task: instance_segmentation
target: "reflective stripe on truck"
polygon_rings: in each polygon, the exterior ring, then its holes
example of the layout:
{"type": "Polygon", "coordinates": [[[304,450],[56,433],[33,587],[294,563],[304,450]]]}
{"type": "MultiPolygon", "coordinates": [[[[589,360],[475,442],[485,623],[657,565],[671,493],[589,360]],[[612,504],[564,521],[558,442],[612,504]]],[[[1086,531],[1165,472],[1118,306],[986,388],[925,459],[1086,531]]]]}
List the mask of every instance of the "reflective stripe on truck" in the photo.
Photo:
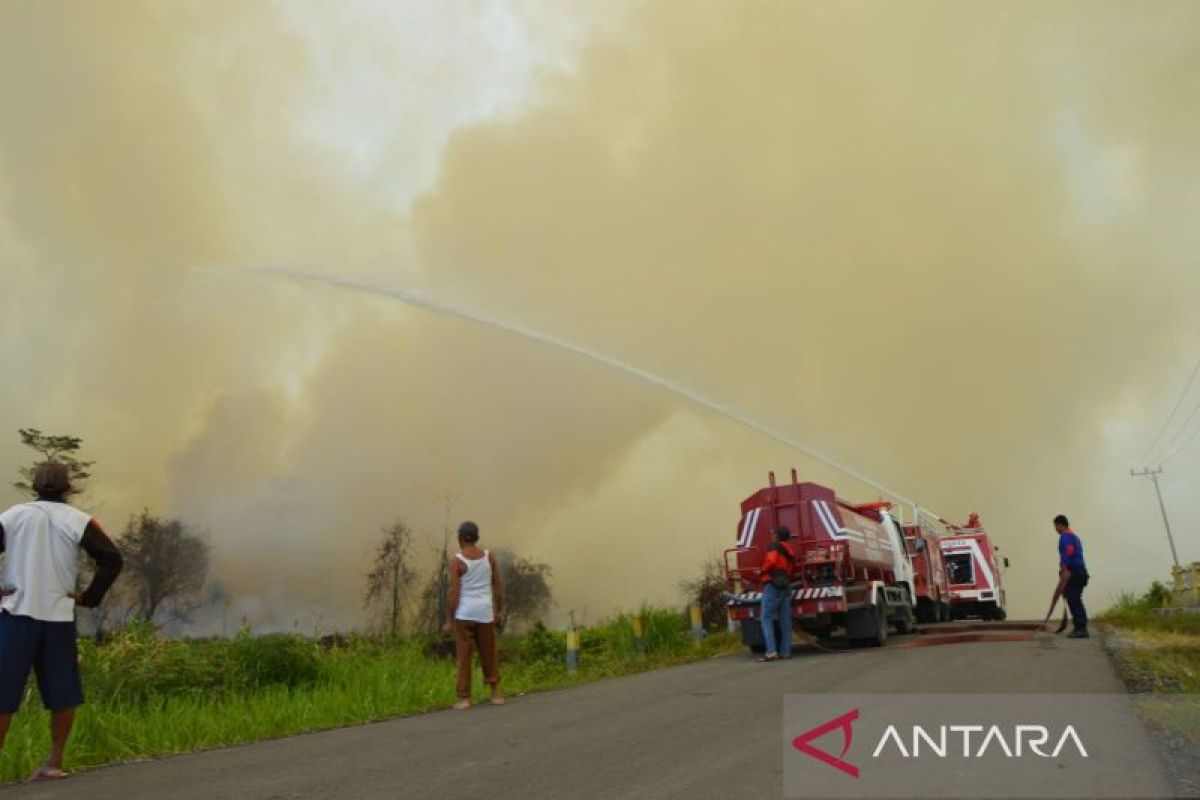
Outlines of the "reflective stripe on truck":
{"type": "MultiPolygon", "coordinates": [[[[792,600],[798,600],[840,598],[843,594],[843,588],[839,586],[829,586],[825,587],[809,587],[792,589],[792,600]]],[[[762,593],[758,591],[747,591],[733,596],[727,601],[727,605],[731,606],[757,604],[761,602],[762,593]]]]}

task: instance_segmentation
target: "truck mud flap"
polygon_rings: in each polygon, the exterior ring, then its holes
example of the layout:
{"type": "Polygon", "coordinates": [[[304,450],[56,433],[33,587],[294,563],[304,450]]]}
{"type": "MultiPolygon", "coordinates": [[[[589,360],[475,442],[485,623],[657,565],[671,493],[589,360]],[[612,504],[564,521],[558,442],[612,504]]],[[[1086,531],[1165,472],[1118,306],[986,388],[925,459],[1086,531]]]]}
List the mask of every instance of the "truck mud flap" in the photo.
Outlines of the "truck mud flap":
{"type": "Polygon", "coordinates": [[[762,653],[765,649],[765,642],[761,622],[756,619],[750,619],[748,620],[742,620],[740,626],[741,639],[744,646],[756,653],[762,653]]]}

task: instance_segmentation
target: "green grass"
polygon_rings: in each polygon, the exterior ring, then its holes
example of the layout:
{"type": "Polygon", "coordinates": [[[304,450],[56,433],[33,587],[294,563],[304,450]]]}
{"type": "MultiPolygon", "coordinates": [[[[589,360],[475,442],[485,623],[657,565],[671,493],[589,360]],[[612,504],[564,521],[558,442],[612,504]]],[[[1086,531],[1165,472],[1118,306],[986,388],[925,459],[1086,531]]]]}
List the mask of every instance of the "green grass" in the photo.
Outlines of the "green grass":
{"type": "Polygon", "coordinates": [[[1115,604],[1100,615],[1099,621],[1120,628],[1144,631],[1200,636],[1200,612],[1163,614],[1154,611],[1162,606],[1161,595],[1157,587],[1161,584],[1156,584],[1145,594],[1140,597],[1128,592],[1119,595],[1115,604]]]}
{"type": "MultiPolygon", "coordinates": [[[[427,639],[384,640],[351,637],[343,648],[327,649],[304,637],[278,635],[202,641],[162,641],[144,626],[133,626],[101,646],[81,641],[80,658],[88,701],[79,711],[67,758],[68,769],[241,743],[371,721],[446,707],[455,701],[453,661],[426,657],[427,639]]],[[[638,656],[628,615],[621,615],[581,631],[579,671],[569,674],[565,668],[565,634],[539,626],[525,636],[501,638],[502,686],[509,696],[567,686],[695,660],[736,649],[737,641],[725,634],[714,634],[697,647],[691,640],[685,616],[672,610],[643,608],[648,653],[638,656]]],[[[31,683],[23,709],[15,717],[0,763],[0,781],[24,779],[46,754],[49,720],[31,683]]],[[[476,668],[476,696],[483,695],[476,668]]]]}
{"type": "Polygon", "coordinates": [[[1184,613],[1162,614],[1154,611],[1162,605],[1163,588],[1158,583],[1140,597],[1128,593],[1122,594],[1114,606],[1100,615],[1099,622],[1115,631],[1117,635],[1111,640],[1121,674],[1128,684],[1136,690],[1165,694],[1192,694],[1200,692],[1200,613],[1184,613]]]}

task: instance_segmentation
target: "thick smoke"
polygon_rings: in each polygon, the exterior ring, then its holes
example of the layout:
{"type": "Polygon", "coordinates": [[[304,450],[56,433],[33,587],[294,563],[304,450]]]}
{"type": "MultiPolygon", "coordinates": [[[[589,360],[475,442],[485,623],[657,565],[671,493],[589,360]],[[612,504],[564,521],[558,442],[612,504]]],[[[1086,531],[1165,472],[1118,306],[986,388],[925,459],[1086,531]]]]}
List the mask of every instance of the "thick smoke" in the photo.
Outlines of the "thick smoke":
{"type": "MultiPolygon", "coordinates": [[[[523,340],[363,295],[269,279],[248,269],[272,264],[413,287],[670,376],[804,439],[953,517],[978,509],[1014,561],[1008,589],[1015,614],[1037,614],[1049,591],[1054,559],[1049,517],[1070,513],[1084,538],[1100,598],[1164,574],[1166,550],[1148,491],[1126,473],[1163,418],[1200,340],[1191,311],[1200,283],[1194,267],[1198,8],[1181,2],[1150,16],[1123,4],[1042,6],[656,3],[608,15],[575,8],[580,21],[531,26],[536,9],[501,16],[528,24],[493,56],[501,66],[544,47],[546,67],[527,69],[522,89],[461,113],[464,73],[480,63],[395,45],[415,33],[395,18],[323,25],[321,6],[125,4],[96,8],[13,2],[0,6],[0,340],[7,355],[0,432],[27,425],[83,435],[102,468],[90,498],[112,527],[146,504],[210,530],[220,578],[264,624],[353,623],[370,541],[380,527],[402,515],[432,543],[441,539],[447,493],[457,495],[452,515],[479,519],[487,539],[553,563],[560,609],[588,613],[677,597],[676,582],[731,540],[739,499],[791,464],[857,499],[874,494],[756,434],[598,365],[523,340]],[[350,66],[357,91],[381,95],[313,128],[335,53],[370,52],[350,66]],[[456,130],[445,147],[423,131],[435,117],[456,130]]],[[[1199,557],[1194,499],[1177,496],[1181,556],[1199,557]]],[[[1,463],[21,463],[14,437],[0,440],[1,463]]],[[[1196,473],[1195,453],[1173,462],[1176,474],[1196,473]]]]}

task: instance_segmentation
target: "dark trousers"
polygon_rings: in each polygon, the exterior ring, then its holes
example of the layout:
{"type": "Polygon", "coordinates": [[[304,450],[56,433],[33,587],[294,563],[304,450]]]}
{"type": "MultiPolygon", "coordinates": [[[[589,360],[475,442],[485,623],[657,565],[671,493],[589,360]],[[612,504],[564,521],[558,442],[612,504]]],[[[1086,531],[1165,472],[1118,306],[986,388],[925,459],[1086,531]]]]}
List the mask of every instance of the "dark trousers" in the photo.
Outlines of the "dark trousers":
{"type": "Polygon", "coordinates": [[[482,623],[464,620],[456,620],[457,694],[459,698],[465,699],[471,696],[471,657],[473,649],[478,651],[485,684],[496,686],[500,680],[498,664],[495,628],[494,623],[482,623]]]}
{"type": "Polygon", "coordinates": [[[1064,590],[1064,598],[1070,610],[1075,631],[1086,631],[1088,623],[1086,610],[1082,601],[1082,593],[1088,582],[1089,576],[1086,570],[1072,571],[1064,590]]]}
{"type": "Polygon", "coordinates": [[[84,702],[77,659],[76,628],[74,621],[44,621],[25,616],[16,616],[0,611],[0,713],[14,713],[20,705],[31,668],[36,675],[43,703],[47,709],[54,711],[75,708],[84,702]]]}

